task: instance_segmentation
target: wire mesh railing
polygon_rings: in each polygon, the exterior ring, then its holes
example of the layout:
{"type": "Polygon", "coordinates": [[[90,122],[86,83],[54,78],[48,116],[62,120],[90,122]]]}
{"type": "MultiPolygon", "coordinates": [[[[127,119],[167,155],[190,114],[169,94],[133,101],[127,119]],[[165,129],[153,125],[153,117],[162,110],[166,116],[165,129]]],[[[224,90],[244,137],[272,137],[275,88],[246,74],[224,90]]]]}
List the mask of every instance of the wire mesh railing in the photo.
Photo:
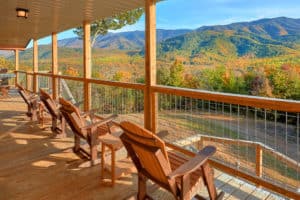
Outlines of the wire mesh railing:
{"type": "Polygon", "coordinates": [[[100,115],[105,116],[111,114],[118,114],[117,121],[128,120],[132,121],[138,124],[143,126],[144,122],[144,116],[143,112],[144,110],[143,99],[144,97],[143,90],[139,90],[135,89],[125,88],[95,84],[91,84],[91,88],[92,100],[91,105],[92,109],[97,109],[100,115]]]}
{"type": "Polygon", "coordinates": [[[195,152],[205,145],[211,144],[217,146],[217,152],[213,158],[224,164],[253,175],[258,176],[271,181],[279,185],[290,190],[297,191],[300,186],[299,149],[299,113],[295,112],[286,112],[242,105],[237,104],[223,103],[221,98],[219,101],[213,101],[174,95],[176,94],[165,94],[159,93],[158,98],[158,130],[168,130],[169,134],[164,139],[169,142],[186,148],[195,152]]]}
{"type": "Polygon", "coordinates": [[[83,109],[84,93],[84,83],[80,81],[72,80],[64,78],[59,78],[58,81],[58,88],[59,96],[60,96],[70,101],[75,104],[76,104],[82,109],[83,109]]]}
{"type": "Polygon", "coordinates": [[[44,76],[39,74],[38,77],[38,88],[40,88],[49,93],[52,93],[52,78],[49,76],[44,75],[46,76],[44,76]]]}
{"type": "Polygon", "coordinates": [[[27,73],[26,78],[26,89],[33,92],[34,90],[34,84],[33,80],[34,78],[34,74],[32,73],[27,73]]]}
{"type": "Polygon", "coordinates": [[[18,80],[18,84],[19,84],[25,88],[27,88],[27,73],[26,72],[22,72],[18,71],[16,75],[17,75],[18,79],[16,80],[18,80]]]}

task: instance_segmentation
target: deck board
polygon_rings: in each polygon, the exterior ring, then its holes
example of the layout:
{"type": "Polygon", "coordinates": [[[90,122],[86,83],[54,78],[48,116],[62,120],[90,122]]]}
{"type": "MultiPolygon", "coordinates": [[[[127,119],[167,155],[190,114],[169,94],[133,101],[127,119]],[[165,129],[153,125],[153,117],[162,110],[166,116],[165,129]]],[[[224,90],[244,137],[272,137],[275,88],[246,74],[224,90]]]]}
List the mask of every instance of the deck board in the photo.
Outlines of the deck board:
{"type": "Polygon", "coordinates": [[[228,199],[232,200],[235,199],[245,199],[250,196],[251,196],[251,194],[255,191],[256,187],[247,183],[243,183],[241,187],[240,186],[239,190],[235,190],[228,199]]]}
{"type": "MultiPolygon", "coordinates": [[[[68,131],[68,137],[59,139],[54,138],[49,128],[44,130],[39,124],[30,121],[25,115],[26,107],[20,98],[14,96],[8,99],[0,99],[0,172],[0,200],[15,199],[30,200],[35,199],[48,200],[57,199],[61,200],[74,199],[127,199],[135,195],[137,191],[137,174],[123,176],[116,181],[115,187],[106,186],[100,182],[100,165],[86,168],[82,166],[83,160],[72,152],[73,142],[72,134],[68,131]]],[[[285,199],[281,197],[263,190],[215,169],[215,182],[218,191],[225,191],[225,199],[261,199],[274,200],[285,199]]],[[[173,199],[171,194],[162,189],[155,190],[155,187],[149,183],[149,190],[155,199],[173,199]]],[[[208,199],[207,190],[204,188],[198,193],[208,199]]],[[[109,172],[105,176],[110,177],[109,172]]]]}

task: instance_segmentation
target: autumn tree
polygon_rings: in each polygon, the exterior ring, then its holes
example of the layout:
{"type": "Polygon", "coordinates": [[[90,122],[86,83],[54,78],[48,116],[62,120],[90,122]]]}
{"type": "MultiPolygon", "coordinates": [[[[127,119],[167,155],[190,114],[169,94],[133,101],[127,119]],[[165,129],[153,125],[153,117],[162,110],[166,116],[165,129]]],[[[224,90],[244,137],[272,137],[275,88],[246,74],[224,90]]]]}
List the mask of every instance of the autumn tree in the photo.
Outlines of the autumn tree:
{"type": "Polygon", "coordinates": [[[132,77],[130,76],[132,76],[130,72],[124,71],[120,71],[116,72],[112,78],[114,82],[115,81],[130,82],[130,81],[132,77]]]}
{"type": "Polygon", "coordinates": [[[0,57],[0,68],[8,68],[9,70],[13,70],[14,68],[14,66],[12,62],[3,57],[0,57]]]}
{"type": "Polygon", "coordinates": [[[176,60],[172,66],[170,68],[170,75],[168,85],[178,87],[183,87],[184,83],[184,67],[181,61],[176,60]]]}
{"type": "MultiPolygon", "coordinates": [[[[144,10],[143,8],[139,8],[132,10],[117,14],[113,16],[94,21],[91,25],[91,39],[92,39],[91,43],[91,47],[93,47],[97,39],[100,35],[105,35],[107,34],[109,30],[116,30],[121,28],[127,25],[131,25],[137,22],[143,14],[144,10]]],[[[83,28],[82,26],[75,28],[74,33],[77,34],[81,39],[83,36],[83,28]]]]}

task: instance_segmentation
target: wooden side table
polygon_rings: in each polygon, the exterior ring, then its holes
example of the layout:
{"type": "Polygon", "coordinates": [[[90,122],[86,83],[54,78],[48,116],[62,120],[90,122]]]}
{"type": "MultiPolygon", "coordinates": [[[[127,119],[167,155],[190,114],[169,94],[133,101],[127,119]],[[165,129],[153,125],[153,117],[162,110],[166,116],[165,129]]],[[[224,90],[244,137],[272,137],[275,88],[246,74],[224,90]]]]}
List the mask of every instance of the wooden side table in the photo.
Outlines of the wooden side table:
{"type": "Polygon", "coordinates": [[[104,177],[105,163],[105,150],[107,146],[111,151],[111,185],[114,186],[115,182],[115,180],[117,177],[115,172],[116,164],[115,156],[116,150],[121,149],[119,148],[123,147],[123,144],[119,138],[110,134],[106,134],[102,136],[100,136],[99,140],[100,140],[102,144],[101,161],[101,179],[105,178],[104,177]]]}
{"type": "Polygon", "coordinates": [[[0,90],[2,93],[2,97],[7,98],[8,96],[8,94],[10,87],[9,85],[0,85],[0,90]]]}

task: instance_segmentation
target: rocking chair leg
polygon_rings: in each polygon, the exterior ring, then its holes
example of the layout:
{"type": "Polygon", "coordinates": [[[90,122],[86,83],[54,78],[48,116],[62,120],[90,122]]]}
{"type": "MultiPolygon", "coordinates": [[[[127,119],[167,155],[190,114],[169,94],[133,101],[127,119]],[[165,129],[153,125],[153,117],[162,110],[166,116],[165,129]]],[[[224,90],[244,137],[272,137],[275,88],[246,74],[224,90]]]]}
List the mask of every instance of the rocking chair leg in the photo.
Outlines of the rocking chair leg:
{"type": "Polygon", "coordinates": [[[32,121],[37,121],[38,120],[37,115],[37,111],[38,110],[34,109],[32,111],[32,121]]]}
{"type": "Polygon", "coordinates": [[[52,128],[51,126],[52,131],[56,131],[57,127],[57,118],[52,117],[52,128]]]}
{"type": "Polygon", "coordinates": [[[147,178],[143,175],[139,173],[138,176],[138,192],[137,196],[138,200],[142,200],[146,199],[147,195],[146,190],[146,184],[147,178]]]}
{"type": "Polygon", "coordinates": [[[32,117],[32,121],[37,121],[38,119],[38,114],[37,116],[38,112],[37,109],[38,111],[38,104],[36,100],[31,103],[32,109],[31,107],[32,117]]]}
{"type": "Polygon", "coordinates": [[[216,188],[214,184],[214,182],[212,170],[208,163],[209,162],[207,162],[202,165],[203,175],[204,181],[206,186],[211,200],[217,200],[218,198],[216,188]]]}
{"type": "Polygon", "coordinates": [[[66,130],[65,132],[66,122],[64,117],[62,117],[61,122],[61,134],[64,136],[66,136],[66,130]]]}
{"type": "Polygon", "coordinates": [[[90,151],[91,158],[92,164],[93,165],[95,165],[95,161],[97,160],[97,145],[93,144],[91,144],[90,151]]]}
{"type": "Polygon", "coordinates": [[[75,153],[79,151],[80,149],[80,137],[76,135],[74,135],[74,141],[75,139],[74,143],[75,143],[74,147],[74,151],[75,153]]]}
{"type": "Polygon", "coordinates": [[[39,122],[40,123],[42,128],[44,128],[44,109],[42,105],[43,104],[39,104],[39,114],[38,118],[39,122]]]}
{"type": "Polygon", "coordinates": [[[27,106],[27,112],[28,116],[31,115],[31,108],[28,104],[27,106]]]}

